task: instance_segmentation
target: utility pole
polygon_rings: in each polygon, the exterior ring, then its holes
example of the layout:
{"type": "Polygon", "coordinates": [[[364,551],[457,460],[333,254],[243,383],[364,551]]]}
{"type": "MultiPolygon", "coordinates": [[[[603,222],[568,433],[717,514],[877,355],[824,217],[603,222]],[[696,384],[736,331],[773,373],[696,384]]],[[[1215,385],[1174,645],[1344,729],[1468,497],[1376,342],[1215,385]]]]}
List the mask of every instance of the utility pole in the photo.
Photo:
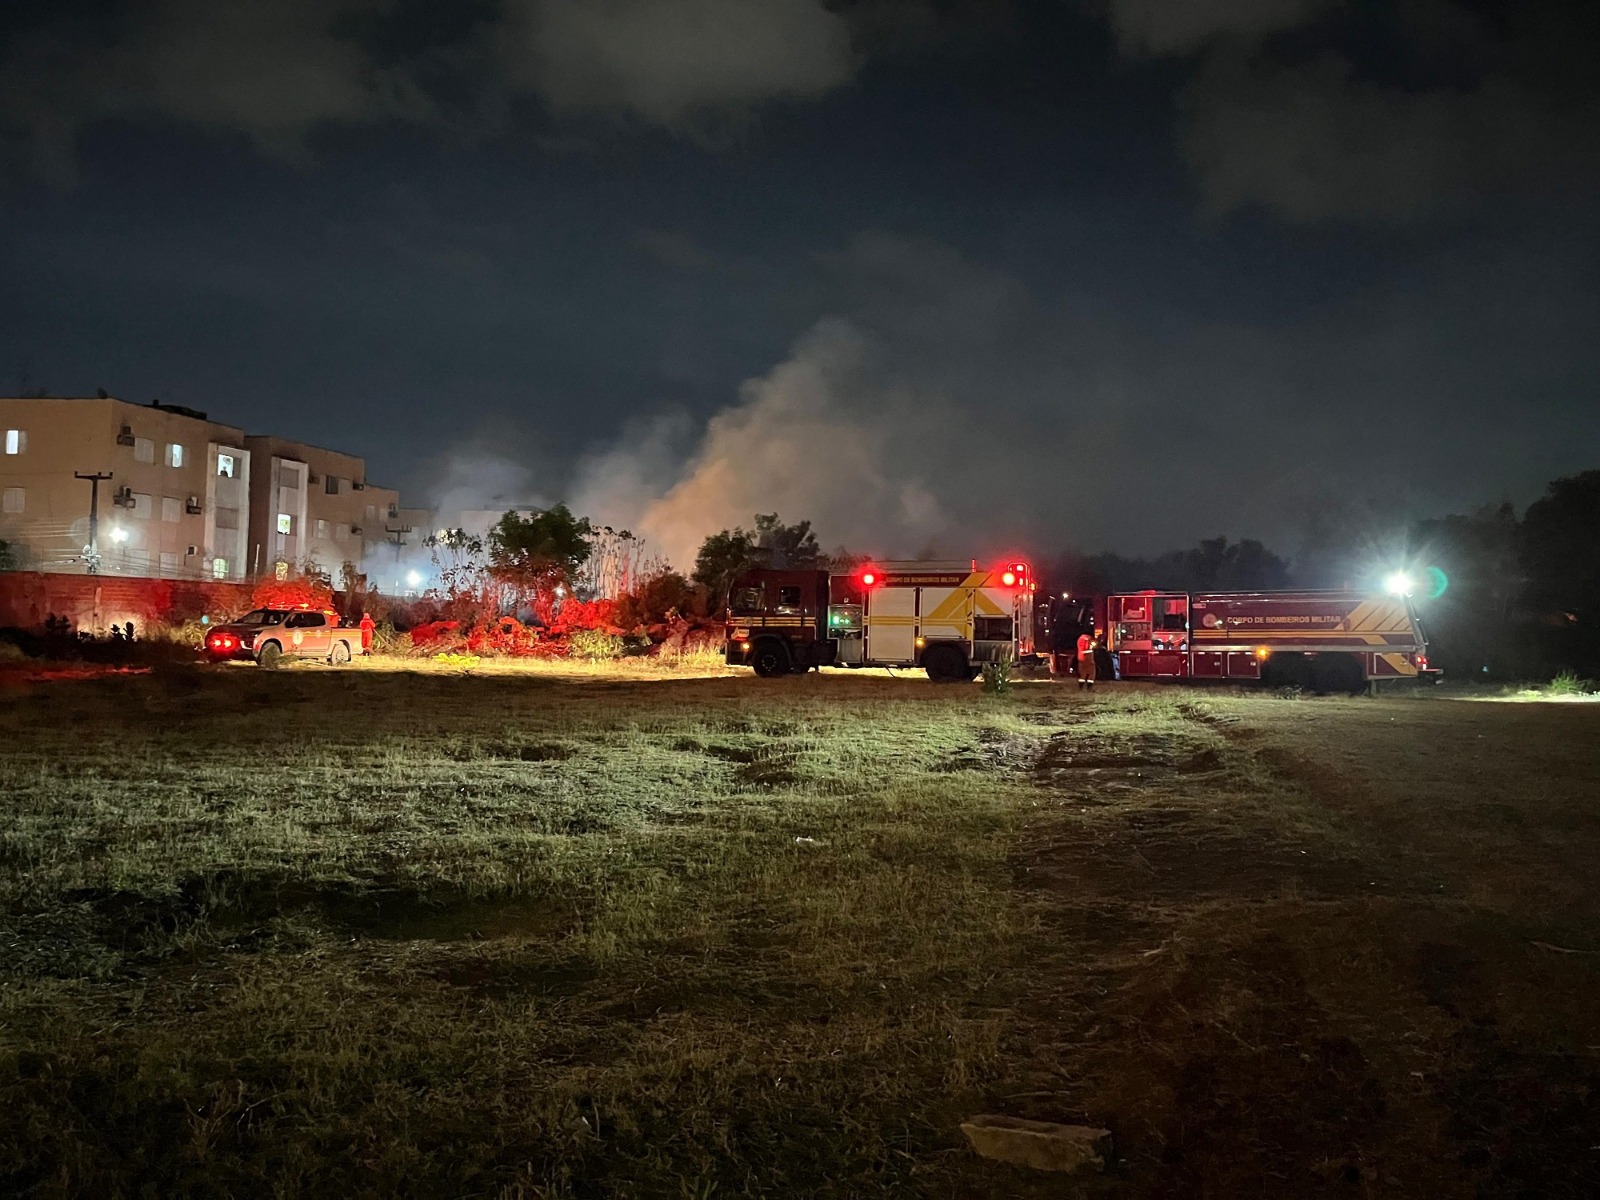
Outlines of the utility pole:
{"type": "Polygon", "coordinates": [[[74,472],[74,478],[91,482],[91,502],[89,520],[89,545],[84,556],[89,574],[98,574],[100,559],[98,539],[98,484],[102,481],[110,481],[113,477],[112,473],[84,473],[74,472]]]}

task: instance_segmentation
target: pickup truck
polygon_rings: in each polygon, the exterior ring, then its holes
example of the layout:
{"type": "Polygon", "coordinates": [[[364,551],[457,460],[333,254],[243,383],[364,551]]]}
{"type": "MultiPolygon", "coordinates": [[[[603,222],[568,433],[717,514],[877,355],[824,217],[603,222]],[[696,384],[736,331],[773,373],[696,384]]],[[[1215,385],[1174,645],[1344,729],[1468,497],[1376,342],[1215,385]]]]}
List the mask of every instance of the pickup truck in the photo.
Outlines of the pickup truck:
{"type": "Polygon", "coordinates": [[[361,649],[360,629],[341,627],[336,612],[305,607],[257,609],[234,621],[214,627],[205,636],[205,652],[212,661],[250,660],[265,668],[275,668],[283,658],[320,658],[334,664],[348,663],[361,649]]]}

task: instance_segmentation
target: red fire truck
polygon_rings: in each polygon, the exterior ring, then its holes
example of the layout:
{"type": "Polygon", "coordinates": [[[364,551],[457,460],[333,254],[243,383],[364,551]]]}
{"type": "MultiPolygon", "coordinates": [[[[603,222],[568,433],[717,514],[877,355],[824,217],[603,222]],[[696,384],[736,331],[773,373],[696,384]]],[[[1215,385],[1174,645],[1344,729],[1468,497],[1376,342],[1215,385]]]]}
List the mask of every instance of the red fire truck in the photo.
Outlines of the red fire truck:
{"type": "Polygon", "coordinates": [[[1295,685],[1321,691],[1352,691],[1387,680],[1433,681],[1440,673],[1428,666],[1425,637],[1407,596],[1344,591],[1201,593],[1142,591],[1088,599],[1054,598],[1048,610],[1051,673],[1063,676],[1073,671],[1077,640],[1083,632],[1095,632],[1110,657],[1117,677],[1131,679],[1181,678],[1261,681],[1273,685],[1295,685]]]}
{"type": "Polygon", "coordinates": [[[968,681],[977,676],[983,663],[1033,655],[1033,579],[1028,563],[1016,561],[981,570],[975,560],[877,562],[840,575],[818,570],[755,569],[739,577],[730,591],[725,658],[729,664],[750,666],[763,678],[819,667],[923,667],[930,679],[943,682],[968,681]]]}

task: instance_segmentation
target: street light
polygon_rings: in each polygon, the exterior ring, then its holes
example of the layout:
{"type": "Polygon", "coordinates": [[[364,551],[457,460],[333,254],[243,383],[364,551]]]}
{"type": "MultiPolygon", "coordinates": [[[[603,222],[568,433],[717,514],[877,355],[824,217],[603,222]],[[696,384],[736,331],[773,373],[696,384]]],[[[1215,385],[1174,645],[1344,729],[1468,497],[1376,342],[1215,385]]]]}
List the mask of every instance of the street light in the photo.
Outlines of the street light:
{"type": "Polygon", "coordinates": [[[408,586],[414,588],[420,585],[422,578],[421,574],[415,570],[411,570],[407,575],[406,579],[408,586]]]}
{"type": "Polygon", "coordinates": [[[121,527],[114,527],[110,533],[110,537],[113,542],[121,544],[128,540],[129,534],[127,530],[121,527]]]}

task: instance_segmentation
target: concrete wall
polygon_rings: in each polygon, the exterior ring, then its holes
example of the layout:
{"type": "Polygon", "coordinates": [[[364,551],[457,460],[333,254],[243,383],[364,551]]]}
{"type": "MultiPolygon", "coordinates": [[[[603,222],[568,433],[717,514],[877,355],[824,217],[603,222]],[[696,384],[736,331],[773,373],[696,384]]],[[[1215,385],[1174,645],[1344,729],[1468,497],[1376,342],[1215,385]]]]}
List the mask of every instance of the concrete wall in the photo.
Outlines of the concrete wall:
{"type": "Polygon", "coordinates": [[[213,582],[25,572],[0,573],[0,626],[40,631],[47,615],[65,616],[79,629],[102,633],[110,624],[134,623],[137,631],[158,622],[176,623],[208,615],[215,622],[249,611],[252,585],[213,582]]]}

